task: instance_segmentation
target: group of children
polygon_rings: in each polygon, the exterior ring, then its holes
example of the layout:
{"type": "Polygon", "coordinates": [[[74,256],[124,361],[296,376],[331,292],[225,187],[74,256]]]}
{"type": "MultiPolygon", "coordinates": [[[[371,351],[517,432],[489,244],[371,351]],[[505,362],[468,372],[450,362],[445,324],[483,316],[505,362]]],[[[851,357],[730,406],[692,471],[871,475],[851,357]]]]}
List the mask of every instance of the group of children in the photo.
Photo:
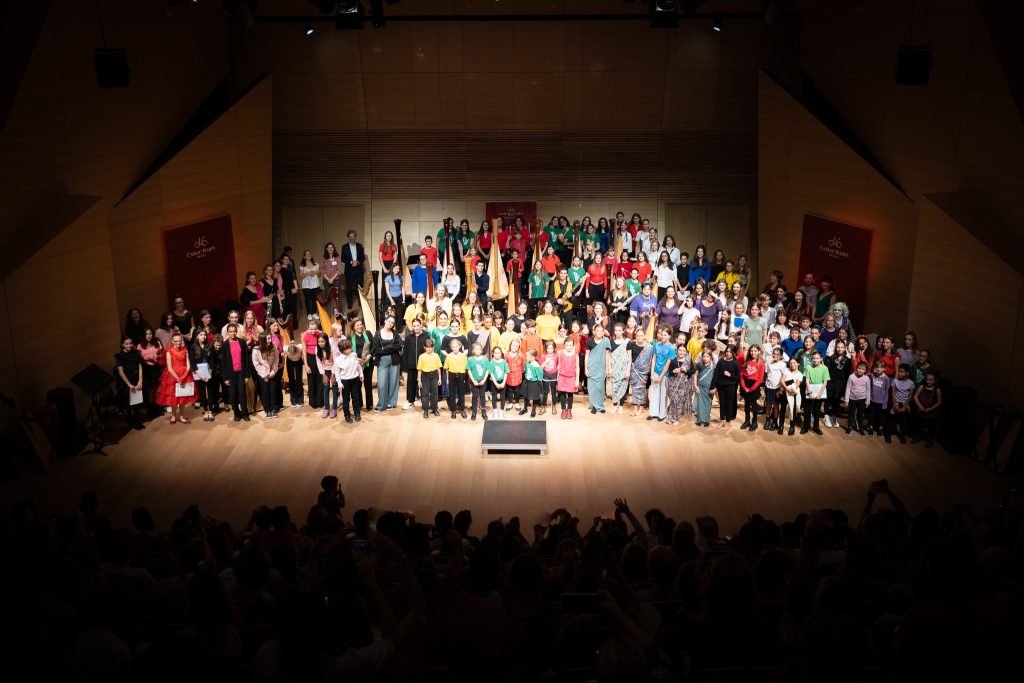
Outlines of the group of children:
{"type": "MultiPolygon", "coordinates": [[[[776,270],[760,293],[747,297],[752,277],[745,255],[733,262],[718,249],[709,260],[700,244],[691,260],[668,235],[660,246],[655,228],[635,214],[628,227],[621,216],[609,234],[622,236],[623,249],[609,265],[592,241],[583,253],[568,252],[572,267],[562,265],[569,225],[550,232],[543,259],[512,271],[523,274],[527,299],[520,299],[506,317],[506,301],[488,300],[487,261],[477,258],[470,282],[463,282],[452,265],[440,272],[436,250],[427,246],[411,276],[413,295],[407,299],[400,282],[387,283],[382,328],[370,334],[360,318],[323,325],[316,315],[307,315],[308,329],[293,339],[274,318],[263,328],[248,309],[243,320],[234,311],[218,335],[206,310],[186,333],[180,327],[187,313],[180,301],[158,331],[168,337],[165,351],[147,328],[144,341],[119,354],[119,389],[134,392],[155,364],[163,368],[156,401],[173,407],[172,421],[187,422],[179,407],[198,401],[211,421],[223,396],[237,420],[247,420],[258,399],[269,419],[283,409],[283,387],[287,385],[293,408],[303,404],[303,376],[311,405],[327,420],[342,412],[347,422],[361,422],[363,410],[385,411],[396,408],[403,371],[406,387],[405,409],[413,408],[418,398],[424,419],[440,415],[440,402],[446,401],[451,419],[500,418],[560,412],[561,419],[572,420],[575,394],[586,393],[589,412],[622,414],[628,401],[631,415],[675,425],[688,421],[709,428],[713,404],[718,403],[721,429],[734,421],[743,398],[743,430],[770,429],[782,434],[788,418],[790,435],[840,426],[840,415],[846,413],[846,434],[877,434],[903,441],[912,433],[931,442],[943,398],[928,354],[909,332],[899,350],[891,338],[854,337],[848,310],[837,298],[830,278],[805,274],[801,285],[790,292],[776,270]],[[372,380],[376,367],[378,399],[374,405],[372,380]],[[121,356],[141,353],[141,370],[134,370],[137,359],[121,356]],[[258,398],[247,399],[245,388],[251,385],[258,398]],[[198,386],[192,394],[185,388],[193,378],[198,386]]],[[[505,246],[510,262],[518,264],[519,242],[510,238],[505,246]]],[[[473,256],[475,240],[467,240],[465,254],[473,256]]],[[[141,335],[141,314],[133,324],[141,335]]]]}

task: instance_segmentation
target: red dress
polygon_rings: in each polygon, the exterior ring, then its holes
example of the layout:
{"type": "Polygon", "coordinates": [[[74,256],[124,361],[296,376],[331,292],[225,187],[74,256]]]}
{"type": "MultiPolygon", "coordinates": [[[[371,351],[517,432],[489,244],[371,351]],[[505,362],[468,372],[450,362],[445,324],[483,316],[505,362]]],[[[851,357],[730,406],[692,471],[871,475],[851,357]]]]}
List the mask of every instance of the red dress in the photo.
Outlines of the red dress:
{"type": "Polygon", "coordinates": [[[557,367],[558,374],[557,379],[557,390],[561,392],[575,393],[577,391],[576,380],[576,375],[578,368],[578,361],[576,353],[568,354],[560,351],[557,355],[558,362],[557,367]]]}
{"type": "MultiPolygon", "coordinates": [[[[166,406],[187,405],[195,403],[197,399],[197,393],[194,388],[192,396],[176,396],[176,387],[178,383],[171,374],[170,370],[165,367],[158,388],[155,400],[157,404],[166,406]]],[[[187,356],[188,352],[186,348],[177,349],[173,347],[167,350],[171,358],[171,367],[177,376],[188,382],[195,382],[192,373],[188,368],[187,356]]]]}

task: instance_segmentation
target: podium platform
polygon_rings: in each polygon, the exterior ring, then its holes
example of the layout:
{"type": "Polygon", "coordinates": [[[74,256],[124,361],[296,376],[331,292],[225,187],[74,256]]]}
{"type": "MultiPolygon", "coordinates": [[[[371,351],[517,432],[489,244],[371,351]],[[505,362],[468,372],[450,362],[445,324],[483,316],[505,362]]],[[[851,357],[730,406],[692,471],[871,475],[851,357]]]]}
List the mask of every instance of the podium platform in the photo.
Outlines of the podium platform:
{"type": "Polygon", "coordinates": [[[531,454],[546,456],[547,452],[547,425],[545,421],[533,420],[516,420],[492,419],[484,424],[481,449],[484,456],[489,456],[531,454]]]}

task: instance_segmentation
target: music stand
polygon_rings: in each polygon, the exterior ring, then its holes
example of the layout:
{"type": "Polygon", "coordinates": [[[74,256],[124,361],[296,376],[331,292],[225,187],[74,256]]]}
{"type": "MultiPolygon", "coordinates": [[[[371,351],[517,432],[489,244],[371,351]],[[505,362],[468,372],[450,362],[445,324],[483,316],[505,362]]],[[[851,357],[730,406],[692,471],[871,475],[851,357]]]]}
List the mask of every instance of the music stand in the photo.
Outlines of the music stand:
{"type": "Polygon", "coordinates": [[[111,386],[115,381],[112,375],[93,363],[82,370],[71,378],[71,382],[90,396],[90,406],[86,421],[86,426],[89,432],[93,447],[90,453],[106,455],[103,449],[105,443],[105,418],[102,408],[104,401],[109,405],[113,405],[115,400],[109,396],[105,399],[101,395],[105,390],[109,391],[111,386]]]}

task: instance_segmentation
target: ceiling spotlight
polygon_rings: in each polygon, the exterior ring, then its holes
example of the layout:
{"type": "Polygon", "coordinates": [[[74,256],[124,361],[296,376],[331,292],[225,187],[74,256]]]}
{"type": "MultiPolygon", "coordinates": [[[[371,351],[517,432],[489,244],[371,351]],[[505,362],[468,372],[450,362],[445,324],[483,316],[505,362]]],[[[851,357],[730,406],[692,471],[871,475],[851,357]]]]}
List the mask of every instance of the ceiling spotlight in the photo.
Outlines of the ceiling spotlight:
{"type": "Polygon", "coordinates": [[[721,32],[722,30],[722,19],[720,18],[716,18],[713,25],[713,30],[716,32],[721,32]]]}
{"type": "Polygon", "coordinates": [[[336,30],[357,29],[362,29],[364,20],[361,3],[357,1],[343,0],[337,4],[336,15],[336,30]]]}
{"type": "Polygon", "coordinates": [[[312,21],[307,21],[304,32],[306,36],[312,35],[314,32],[314,27],[312,21]]]}
{"type": "Polygon", "coordinates": [[[678,2],[675,0],[649,0],[649,23],[651,27],[659,27],[678,28],[678,2]]]}

